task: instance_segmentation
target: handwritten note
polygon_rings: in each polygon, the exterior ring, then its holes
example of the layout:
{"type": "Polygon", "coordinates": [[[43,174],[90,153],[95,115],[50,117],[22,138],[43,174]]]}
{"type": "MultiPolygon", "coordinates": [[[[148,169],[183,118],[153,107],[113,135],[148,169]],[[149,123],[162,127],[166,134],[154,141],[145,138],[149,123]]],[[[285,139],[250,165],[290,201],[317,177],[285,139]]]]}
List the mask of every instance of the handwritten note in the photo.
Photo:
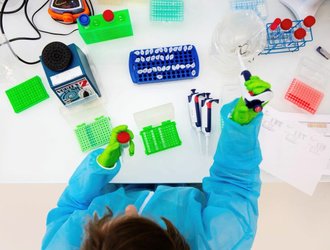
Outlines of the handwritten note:
{"type": "Polygon", "coordinates": [[[307,194],[312,195],[322,175],[326,170],[330,156],[330,140],[318,133],[295,120],[289,118],[284,114],[268,106],[264,111],[264,116],[259,136],[263,156],[263,160],[260,167],[267,172],[288,183],[307,194]]]}

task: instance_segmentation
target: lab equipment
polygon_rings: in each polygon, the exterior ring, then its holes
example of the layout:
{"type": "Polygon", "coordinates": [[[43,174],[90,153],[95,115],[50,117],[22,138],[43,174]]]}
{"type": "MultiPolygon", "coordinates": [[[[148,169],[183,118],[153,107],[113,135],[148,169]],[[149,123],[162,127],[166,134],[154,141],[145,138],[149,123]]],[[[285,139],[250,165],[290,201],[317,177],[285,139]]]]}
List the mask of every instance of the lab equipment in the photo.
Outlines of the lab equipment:
{"type": "Polygon", "coordinates": [[[109,141],[111,132],[111,128],[110,117],[101,116],[96,118],[93,122],[88,123],[84,123],[77,126],[76,127],[74,131],[82,152],[85,152],[96,148],[105,145],[110,142],[109,141]]]}
{"type": "Polygon", "coordinates": [[[163,121],[170,120],[175,120],[175,114],[174,105],[171,103],[168,103],[154,107],[149,108],[145,110],[137,112],[133,114],[134,118],[134,119],[139,130],[141,130],[145,127],[150,126],[150,125],[157,126],[163,122],[163,121]]]}
{"type": "Polygon", "coordinates": [[[129,149],[129,153],[131,157],[134,153],[134,145],[132,139],[133,141],[134,136],[132,132],[122,131],[121,132],[117,134],[117,140],[121,145],[122,149],[128,147],[129,149]]]}
{"type": "Polygon", "coordinates": [[[80,49],[79,47],[74,44],[66,45],[60,42],[51,42],[43,49],[41,57],[41,62],[50,86],[53,91],[63,104],[67,107],[74,104],[77,104],[95,99],[101,95],[100,91],[97,85],[86,56],[80,49]]]}
{"type": "Polygon", "coordinates": [[[61,21],[67,24],[76,22],[76,19],[82,14],[89,15],[90,11],[88,6],[85,0],[51,0],[49,6],[48,12],[50,16],[54,19],[58,21],[61,21]]]}
{"type": "Polygon", "coordinates": [[[299,62],[295,73],[292,81],[285,95],[285,99],[291,102],[297,106],[307,111],[312,114],[316,113],[324,97],[324,93],[330,78],[329,69],[325,66],[319,62],[306,57],[303,57],[299,62]]]}
{"type": "Polygon", "coordinates": [[[281,25],[281,19],[280,18],[276,18],[273,22],[269,27],[271,31],[272,31],[276,30],[279,25],[281,25]]]}
{"type": "Polygon", "coordinates": [[[285,99],[293,103],[297,106],[313,114],[316,112],[324,96],[324,94],[320,91],[316,89],[297,79],[293,79],[293,80],[288,89],[285,95],[285,99]]]}
{"type": "Polygon", "coordinates": [[[122,0],[96,0],[97,3],[102,4],[106,4],[117,5],[122,3],[124,1],[122,0]]]}
{"type": "Polygon", "coordinates": [[[281,20],[280,26],[282,30],[286,30],[285,31],[290,29],[291,27],[292,29],[292,20],[288,18],[285,18],[282,22],[281,20]]]}
{"type": "Polygon", "coordinates": [[[308,16],[301,20],[297,20],[293,21],[288,18],[281,21],[278,26],[279,18],[276,18],[273,23],[266,23],[267,39],[267,44],[263,51],[259,54],[265,55],[270,54],[292,52],[296,52],[300,50],[300,48],[305,46],[307,42],[313,41],[313,35],[311,27],[315,24],[315,18],[312,16],[308,16]]]}
{"type": "Polygon", "coordinates": [[[90,44],[110,40],[124,37],[133,36],[133,31],[129,13],[128,9],[121,10],[112,12],[111,10],[105,10],[102,14],[91,16],[85,15],[81,15],[78,19],[77,23],[79,32],[82,38],[86,44],[90,44]]]}
{"type": "Polygon", "coordinates": [[[280,2],[290,10],[295,16],[298,20],[310,15],[312,16],[316,16],[315,15],[320,6],[324,1],[325,0],[280,0],[280,2]]]}
{"type": "Polygon", "coordinates": [[[196,89],[191,89],[191,93],[188,97],[188,105],[190,117],[191,124],[192,126],[195,130],[197,134],[198,140],[199,145],[202,152],[202,146],[201,135],[200,133],[202,129],[202,125],[201,108],[201,100],[207,95],[208,97],[211,93],[202,93],[196,92],[196,89]]]}
{"type": "Polygon", "coordinates": [[[161,151],[175,147],[181,145],[182,143],[177,130],[176,125],[174,121],[167,120],[167,121],[162,122],[160,126],[150,126],[144,127],[140,134],[141,135],[145,150],[145,153],[148,155],[161,151]]]}
{"type": "Polygon", "coordinates": [[[153,21],[178,22],[183,21],[184,17],[184,4],[183,0],[150,0],[150,20],[153,21]]]}
{"type": "Polygon", "coordinates": [[[207,98],[203,100],[202,101],[202,106],[201,111],[202,117],[201,122],[202,120],[201,130],[205,136],[209,136],[211,131],[212,111],[212,103],[215,103],[219,104],[219,99],[207,98]]]}
{"type": "Polygon", "coordinates": [[[329,60],[330,56],[329,52],[325,50],[325,49],[320,46],[318,46],[316,50],[318,53],[322,55],[325,59],[329,60]]]}
{"type": "Polygon", "coordinates": [[[212,104],[215,103],[219,104],[219,99],[215,99],[207,97],[201,102],[201,111],[202,121],[201,130],[205,137],[205,143],[206,155],[210,154],[209,153],[209,137],[211,132],[212,118],[212,104]]]}
{"type": "MultiPolygon", "coordinates": [[[[240,97],[242,98],[239,98],[237,103],[231,115],[231,119],[241,125],[245,125],[248,124],[257,117],[258,113],[260,113],[264,105],[265,105],[269,102],[267,101],[263,101],[260,105],[260,99],[257,99],[257,105],[261,108],[255,109],[254,110],[253,106],[248,107],[249,104],[244,97],[240,97]]],[[[253,76],[249,80],[245,82],[246,88],[250,91],[248,92],[253,92],[256,96],[261,93],[266,92],[264,91],[271,93],[269,94],[269,98],[270,100],[272,93],[269,91],[265,91],[270,89],[270,84],[261,80],[259,77],[253,76]]]]}
{"type": "Polygon", "coordinates": [[[209,148],[208,138],[211,132],[211,128],[212,120],[211,122],[212,112],[212,102],[219,103],[219,99],[214,99],[210,97],[210,93],[204,92],[206,93],[201,93],[196,91],[196,89],[191,89],[191,93],[188,97],[188,105],[190,117],[191,124],[197,134],[199,146],[200,146],[201,152],[203,152],[203,148],[207,149],[206,150],[206,154],[208,154],[209,148]],[[201,132],[205,137],[205,147],[202,145],[201,132]]]}
{"type": "Polygon", "coordinates": [[[241,67],[241,71],[242,69],[240,80],[241,84],[241,93],[242,97],[238,99],[237,103],[231,115],[231,119],[236,122],[242,125],[248,124],[262,111],[264,104],[265,106],[274,95],[270,89],[271,85],[268,83],[262,80],[257,76],[251,76],[251,74],[246,68],[241,57],[241,51],[238,47],[237,54],[241,67]]]}
{"type": "Polygon", "coordinates": [[[237,75],[240,70],[240,66],[237,57],[237,48],[241,48],[243,60],[251,61],[261,52],[262,52],[266,44],[266,33],[263,21],[257,16],[255,12],[250,10],[251,11],[235,11],[225,16],[217,26],[213,34],[211,52],[212,57],[215,58],[218,63],[218,68],[226,74],[237,75]]]}
{"type": "Polygon", "coordinates": [[[15,112],[18,113],[23,111],[39,103],[44,100],[50,97],[49,96],[44,86],[40,77],[36,76],[23,82],[5,91],[8,98],[15,112]]]}
{"type": "Polygon", "coordinates": [[[138,84],[170,81],[194,78],[199,75],[199,61],[197,51],[194,45],[187,44],[187,45],[174,46],[135,50],[131,51],[129,57],[129,70],[133,82],[138,84]]]}
{"type": "Polygon", "coordinates": [[[102,153],[97,157],[97,162],[102,166],[106,168],[113,168],[118,161],[119,163],[119,159],[122,153],[122,149],[118,140],[118,136],[119,136],[119,138],[122,133],[127,133],[129,136],[129,150],[130,156],[133,156],[134,154],[135,147],[133,141],[134,136],[131,130],[129,130],[127,125],[120,125],[114,128],[113,127],[111,134],[109,143],[102,153]]]}
{"type": "MultiPolygon", "coordinates": [[[[244,86],[243,94],[243,98],[247,107],[247,108],[251,109],[255,112],[258,113],[262,111],[264,105],[272,99],[273,95],[272,91],[268,88],[267,88],[260,93],[255,92],[251,91],[247,91],[246,87],[244,86]]],[[[246,70],[242,72],[243,77],[244,75],[245,83],[249,81],[254,82],[260,82],[260,86],[262,81],[263,82],[259,77],[255,76],[251,76],[251,73],[246,70]]]]}
{"type": "Polygon", "coordinates": [[[196,89],[191,89],[191,93],[188,97],[188,102],[190,118],[192,127],[196,129],[197,131],[201,131],[202,120],[201,115],[201,102],[202,98],[200,97],[205,97],[206,93],[202,93],[196,92],[196,89]]]}
{"type": "Polygon", "coordinates": [[[231,0],[231,8],[234,10],[251,10],[255,11],[258,16],[263,19],[266,19],[268,15],[267,10],[267,8],[264,0],[231,0]]]}
{"type": "Polygon", "coordinates": [[[242,71],[241,74],[241,81],[242,97],[244,100],[247,108],[252,110],[257,113],[262,111],[264,105],[272,99],[274,93],[270,89],[270,84],[261,80],[259,77],[251,75],[250,71],[247,70],[241,57],[241,50],[238,50],[237,52],[242,71]],[[249,85],[254,86],[249,88],[249,85]]]}

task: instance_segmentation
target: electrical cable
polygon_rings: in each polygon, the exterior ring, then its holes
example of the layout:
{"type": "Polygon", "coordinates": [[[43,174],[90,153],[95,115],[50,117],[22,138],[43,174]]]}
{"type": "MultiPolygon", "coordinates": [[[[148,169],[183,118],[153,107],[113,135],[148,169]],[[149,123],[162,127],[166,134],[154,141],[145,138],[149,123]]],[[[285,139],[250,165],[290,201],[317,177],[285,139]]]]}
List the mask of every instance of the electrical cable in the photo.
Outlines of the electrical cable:
{"type": "MultiPolygon", "coordinates": [[[[9,0],[5,0],[1,8],[0,15],[0,29],[6,41],[6,43],[13,54],[18,60],[26,64],[31,65],[36,64],[40,62],[40,60],[29,62],[31,61],[27,61],[18,56],[13,49],[10,43],[11,41],[7,39],[4,28],[3,23],[3,17],[5,10],[5,8],[9,0]]],[[[30,0],[25,0],[24,11],[24,13],[28,21],[33,28],[38,34],[38,37],[30,38],[26,39],[29,40],[37,40],[41,38],[41,34],[31,22],[28,16],[27,9],[28,1],[30,0]]]]}
{"type": "Polygon", "coordinates": [[[90,10],[92,16],[93,14],[94,16],[94,8],[92,3],[91,0],[86,0],[86,2],[90,10]]]}
{"type": "MultiPolygon", "coordinates": [[[[26,61],[19,57],[15,52],[12,47],[10,43],[15,41],[24,40],[39,40],[41,37],[41,33],[44,33],[52,35],[65,36],[69,35],[73,33],[79,29],[76,29],[73,30],[68,33],[57,33],[39,29],[36,24],[35,25],[34,19],[36,15],[40,10],[46,6],[49,1],[50,0],[48,0],[32,14],[31,21],[30,19],[27,12],[27,7],[29,0],[23,0],[23,1],[20,7],[15,10],[9,11],[5,11],[5,8],[9,0],[5,0],[1,8],[0,15],[0,28],[1,32],[4,36],[5,40],[5,42],[1,44],[0,45],[8,44],[8,46],[11,51],[15,57],[22,62],[26,64],[36,64],[40,62],[40,60],[32,62],[26,61]],[[29,23],[39,36],[35,37],[19,37],[13,38],[8,40],[5,33],[3,25],[3,15],[6,14],[12,14],[17,12],[21,10],[24,6],[24,12],[25,16],[29,23]]],[[[90,8],[91,15],[94,15],[94,8],[92,3],[90,0],[86,0],[86,5],[87,3],[89,10],[90,8]]],[[[67,25],[69,24],[65,23],[55,20],[56,21],[67,25]]]]}
{"type": "MultiPolygon", "coordinates": [[[[68,33],[57,33],[44,30],[42,30],[38,28],[37,27],[34,21],[34,18],[39,11],[46,6],[49,1],[50,0],[47,0],[40,8],[33,13],[31,20],[32,22],[39,31],[40,32],[52,35],[65,36],[69,35],[73,33],[79,29],[75,29],[68,33]]],[[[62,23],[61,21],[60,23],[62,23]]]]}
{"type": "Polygon", "coordinates": [[[19,11],[24,7],[25,3],[26,0],[23,0],[21,5],[17,9],[9,11],[7,11],[1,12],[4,14],[11,14],[15,13],[19,11]]]}

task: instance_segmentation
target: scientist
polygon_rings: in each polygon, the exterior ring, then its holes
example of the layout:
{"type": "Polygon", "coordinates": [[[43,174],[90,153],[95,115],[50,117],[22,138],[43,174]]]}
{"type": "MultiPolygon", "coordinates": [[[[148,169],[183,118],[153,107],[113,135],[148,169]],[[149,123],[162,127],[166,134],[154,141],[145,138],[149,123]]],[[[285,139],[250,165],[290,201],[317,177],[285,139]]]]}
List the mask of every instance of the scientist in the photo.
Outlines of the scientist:
{"type": "MultiPolygon", "coordinates": [[[[214,158],[214,162],[210,169],[210,175],[203,179],[201,190],[193,187],[157,185],[153,188],[149,185],[122,185],[110,184],[112,180],[120,170],[120,146],[116,139],[119,132],[126,131],[133,136],[126,126],[119,126],[112,131],[110,142],[106,149],[99,149],[92,152],[86,157],[74,173],[59,200],[56,207],[49,212],[47,219],[47,230],[42,243],[42,249],[57,250],[77,249],[90,250],[182,250],[190,249],[199,250],[209,249],[214,250],[246,250],[251,249],[257,228],[258,208],[258,199],[260,192],[259,164],[262,159],[258,139],[258,134],[262,118],[262,114],[247,108],[244,100],[241,98],[221,107],[221,114],[224,124],[214,158]]],[[[253,76],[245,85],[249,91],[258,94],[270,88],[269,84],[253,76]]]]}

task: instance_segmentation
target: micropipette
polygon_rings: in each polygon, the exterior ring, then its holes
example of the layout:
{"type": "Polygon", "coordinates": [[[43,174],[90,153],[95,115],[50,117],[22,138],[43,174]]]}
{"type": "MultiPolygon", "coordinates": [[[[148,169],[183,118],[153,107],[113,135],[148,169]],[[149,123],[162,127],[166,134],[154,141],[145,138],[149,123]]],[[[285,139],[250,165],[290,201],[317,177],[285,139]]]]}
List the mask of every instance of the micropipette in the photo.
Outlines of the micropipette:
{"type": "Polygon", "coordinates": [[[244,83],[250,79],[251,75],[250,71],[247,70],[244,64],[242,59],[240,50],[237,51],[239,61],[241,68],[241,80],[242,96],[246,104],[246,105],[249,109],[253,109],[257,113],[262,111],[263,107],[262,105],[267,102],[271,100],[273,96],[273,92],[269,89],[267,89],[263,92],[257,95],[253,95],[255,94],[251,92],[248,92],[246,88],[244,83]]]}
{"type": "Polygon", "coordinates": [[[200,146],[200,150],[202,150],[201,139],[201,134],[200,136],[202,122],[201,121],[201,113],[200,109],[201,105],[201,100],[205,97],[205,93],[202,93],[196,92],[196,89],[191,89],[191,93],[188,97],[188,102],[190,118],[192,127],[195,128],[195,129],[197,133],[199,146],[200,146]]]}
{"type": "Polygon", "coordinates": [[[209,150],[209,137],[211,132],[212,116],[212,102],[219,103],[219,99],[205,98],[207,99],[202,100],[201,110],[202,116],[202,132],[205,136],[205,141],[206,155],[208,155],[209,150]]]}

